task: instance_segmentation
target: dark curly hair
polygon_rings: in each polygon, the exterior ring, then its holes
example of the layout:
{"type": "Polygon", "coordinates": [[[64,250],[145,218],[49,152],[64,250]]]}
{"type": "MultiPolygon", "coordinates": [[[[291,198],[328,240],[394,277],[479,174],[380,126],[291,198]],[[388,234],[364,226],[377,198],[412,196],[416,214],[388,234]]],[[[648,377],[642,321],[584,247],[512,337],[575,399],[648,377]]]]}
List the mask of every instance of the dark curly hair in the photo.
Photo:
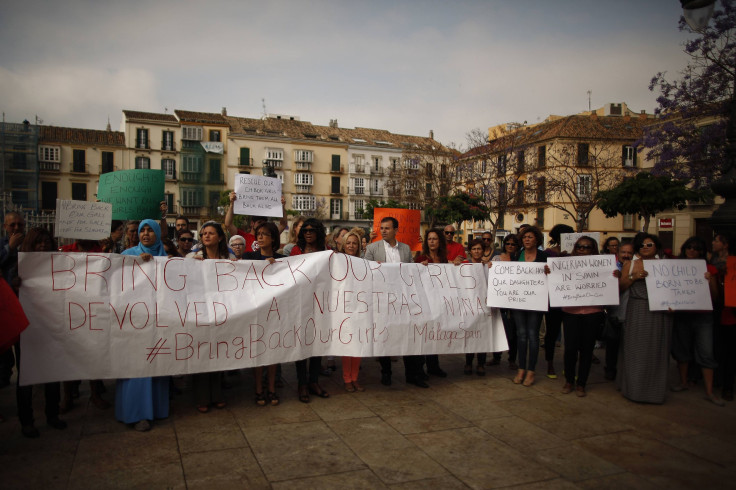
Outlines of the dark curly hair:
{"type": "Polygon", "coordinates": [[[686,258],[686,251],[690,246],[694,246],[696,250],[700,253],[700,258],[705,258],[707,250],[706,242],[702,239],[696,236],[693,236],[689,238],[682,244],[679,257],[682,258],[686,258]]]}
{"type": "Polygon", "coordinates": [[[592,255],[598,255],[599,253],[598,248],[598,244],[596,240],[589,236],[585,235],[578,238],[573,247],[573,252],[574,254],[575,250],[580,242],[586,240],[584,241],[588,241],[592,244],[593,248],[593,252],[590,254],[592,255]]]}
{"type": "Polygon", "coordinates": [[[304,254],[306,246],[305,233],[305,228],[310,227],[314,228],[316,232],[315,248],[319,251],[325,251],[326,233],[324,225],[317,218],[307,218],[302,225],[297,240],[296,244],[304,254]]]}
{"type": "Polygon", "coordinates": [[[643,243],[645,239],[651,239],[655,245],[658,254],[662,249],[662,245],[660,239],[655,235],[643,232],[639,232],[634,238],[633,243],[635,253],[638,253],[642,247],[643,243]]]}
{"type": "Polygon", "coordinates": [[[447,244],[446,240],[444,236],[444,230],[437,228],[427,229],[424,236],[423,245],[423,253],[426,257],[430,257],[430,253],[428,245],[428,237],[430,233],[436,233],[439,238],[439,247],[437,253],[440,259],[440,263],[447,263],[447,244]]]}
{"type": "Polygon", "coordinates": [[[274,223],[270,221],[260,223],[255,229],[253,233],[257,236],[259,230],[263,229],[269,233],[271,237],[272,241],[272,248],[274,252],[280,248],[280,234],[277,227],[274,223]]]}
{"type": "Polygon", "coordinates": [[[524,230],[522,234],[518,237],[520,242],[523,247],[523,238],[526,234],[531,233],[533,234],[536,240],[538,246],[543,244],[544,237],[541,231],[537,227],[533,226],[529,226],[524,230]]]}

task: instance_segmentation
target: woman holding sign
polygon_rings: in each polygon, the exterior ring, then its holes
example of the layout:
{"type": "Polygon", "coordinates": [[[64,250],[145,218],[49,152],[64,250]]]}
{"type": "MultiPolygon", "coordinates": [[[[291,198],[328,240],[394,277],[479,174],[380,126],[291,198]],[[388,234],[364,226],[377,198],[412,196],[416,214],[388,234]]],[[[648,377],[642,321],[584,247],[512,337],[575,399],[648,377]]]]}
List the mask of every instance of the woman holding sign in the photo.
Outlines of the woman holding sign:
{"type": "MultiPolygon", "coordinates": [[[[304,403],[310,403],[310,394],[324,398],[328,398],[329,394],[318,383],[319,375],[322,370],[321,365],[321,356],[316,356],[308,359],[303,359],[295,362],[298,384],[298,392],[299,400],[304,403]]],[[[290,256],[295,256],[303,254],[324,251],[326,248],[326,233],[324,225],[315,218],[310,218],[305,220],[300,230],[297,240],[297,244],[292,248],[290,256]]]]}
{"type": "Polygon", "coordinates": [[[658,237],[645,233],[638,233],[634,240],[635,257],[624,265],[620,279],[620,291],[629,291],[625,325],[622,332],[621,349],[621,367],[618,377],[618,386],[624,396],[633,401],[659,404],[664,403],[667,390],[667,375],[670,352],[672,325],[672,315],[665,311],[650,311],[645,280],[647,273],[644,269],[643,262],[649,260],[657,260],[657,255],[661,247],[658,237]]]}
{"type": "MultiPolygon", "coordinates": [[[[586,396],[585,388],[591,367],[596,337],[604,322],[603,306],[588,306],[570,307],[562,307],[564,330],[564,366],[566,382],[562,390],[563,394],[570,393],[574,388],[577,396],[582,397],[586,396]],[[578,369],[576,377],[576,364],[578,364],[578,369]]],[[[594,239],[584,235],[578,239],[573,248],[572,256],[598,255],[598,244],[594,239]]],[[[613,273],[619,277],[618,269],[613,273]]]]}
{"type": "MultiPolygon", "coordinates": [[[[150,431],[152,420],[166,418],[169,414],[169,376],[164,377],[123,379],[117,380],[116,389],[115,412],[117,420],[127,424],[135,424],[134,428],[139,431],[150,431]]],[[[123,251],[122,255],[129,255],[140,256],[144,261],[148,261],[155,256],[167,256],[161,238],[161,232],[159,224],[155,220],[147,219],[140,222],[137,231],[139,239],[138,245],[123,251]]]]}
{"type": "MultiPolygon", "coordinates": [[[[543,312],[528,310],[514,310],[512,314],[517,327],[517,342],[519,367],[516,377],[512,380],[516,384],[522,384],[528,387],[533,385],[535,380],[535,371],[539,350],[539,333],[543,312]]],[[[517,260],[521,262],[546,262],[548,255],[537,248],[543,241],[543,235],[537,227],[531,226],[526,228],[521,236],[522,248],[517,260]]]]}
{"type": "MultiPolygon", "coordinates": [[[[225,408],[226,404],[222,393],[221,372],[211,372],[199,373],[192,375],[192,384],[197,410],[201,413],[207,413],[212,405],[219,409],[225,408]]],[[[228,252],[227,240],[222,226],[214,221],[207,221],[202,227],[199,234],[202,247],[196,252],[191,253],[186,257],[200,260],[209,259],[223,259],[234,260],[236,256],[228,252]]]]}

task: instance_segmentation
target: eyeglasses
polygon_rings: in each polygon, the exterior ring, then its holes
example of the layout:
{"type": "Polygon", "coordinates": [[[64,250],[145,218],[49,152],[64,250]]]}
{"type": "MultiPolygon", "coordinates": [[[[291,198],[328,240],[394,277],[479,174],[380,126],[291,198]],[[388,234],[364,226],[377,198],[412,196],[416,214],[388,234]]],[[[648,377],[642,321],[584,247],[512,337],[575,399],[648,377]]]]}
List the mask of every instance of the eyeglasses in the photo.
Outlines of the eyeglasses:
{"type": "Polygon", "coordinates": [[[655,244],[653,242],[649,242],[648,243],[644,243],[640,246],[640,250],[642,248],[651,248],[655,247],[655,244]]]}
{"type": "Polygon", "coordinates": [[[236,243],[231,244],[231,247],[244,247],[245,245],[245,244],[240,242],[236,242],[236,243]]]}
{"type": "Polygon", "coordinates": [[[193,238],[189,238],[181,237],[180,236],[179,241],[186,242],[193,242],[193,238]]]}
{"type": "Polygon", "coordinates": [[[578,250],[593,250],[593,246],[589,245],[576,245],[575,249],[576,248],[578,250]]]}
{"type": "Polygon", "coordinates": [[[444,231],[444,234],[447,235],[454,236],[455,232],[454,231],[450,232],[452,231],[444,231]]]}

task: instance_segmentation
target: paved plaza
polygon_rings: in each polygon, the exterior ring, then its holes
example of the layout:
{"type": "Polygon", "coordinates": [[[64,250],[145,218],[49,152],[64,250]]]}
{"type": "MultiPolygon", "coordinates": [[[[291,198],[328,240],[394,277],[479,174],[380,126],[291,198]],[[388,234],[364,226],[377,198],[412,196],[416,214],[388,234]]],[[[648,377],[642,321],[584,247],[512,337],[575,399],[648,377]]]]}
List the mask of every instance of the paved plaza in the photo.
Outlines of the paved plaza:
{"type": "MultiPolygon", "coordinates": [[[[429,390],[405,385],[401,360],[394,364],[393,386],[381,386],[378,362],[364,359],[361,377],[368,391],[350,394],[343,390],[340,371],[320,381],[332,395],[329,399],[312,398],[310,405],[297,400],[293,365],[285,365],[280,407],[259,407],[254,404],[252,370],[227,378],[234,386],[226,391],[228,408],[197,414],[185,379],[177,379],[177,385],[185,390],[173,398],[170,418],[156,422],[151,432],[139,433],[114,420],[113,409],[102,411],[89,404],[89,386],[83,382],[81,397],[72,411],[61,417],[70,424],[63,432],[46,427],[43,415],[43,389],[34,390],[34,410],[41,438],[24,439],[15,413],[14,388],[0,389],[0,411],[8,420],[0,425],[0,488],[31,488],[48,490],[58,488],[202,488],[211,489],[240,488],[367,488],[420,489],[489,488],[590,489],[703,488],[736,488],[736,402],[718,407],[704,400],[702,386],[680,393],[671,393],[663,406],[634,404],[620,396],[613,383],[603,380],[603,365],[594,365],[586,398],[560,394],[563,379],[549,380],[541,372],[532,388],[514,385],[506,362],[488,369],[485,377],[463,375],[464,356],[441,356],[442,367],[450,373],[446,379],[431,378],[429,390]]],[[[106,399],[113,400],[115,383],[108,381],[106,399]]],[[[558,349],[556,366],[561,373],[562,351],[558,349]]]]}

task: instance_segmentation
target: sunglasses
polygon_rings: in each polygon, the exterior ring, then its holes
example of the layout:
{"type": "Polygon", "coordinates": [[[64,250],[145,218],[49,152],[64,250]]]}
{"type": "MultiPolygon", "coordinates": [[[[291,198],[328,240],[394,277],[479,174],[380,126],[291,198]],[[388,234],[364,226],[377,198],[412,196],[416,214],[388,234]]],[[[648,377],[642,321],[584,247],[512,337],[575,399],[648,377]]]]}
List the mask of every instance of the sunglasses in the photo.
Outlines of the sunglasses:
{"type": "Polygon", "coordinates": [[[312,228],[303,228],[302,230],[305,234],[308,233],[316,233],[316,229],[312,228]]]}
{"type": "Polygon", "coordinates": [[[491,238],[482,238],[483,241],[491,241],[491,238]]]}
{"type": "Polygon", "coordinates": [[[578,250],[593,250],[594,247],[590,245],[576,245],[575,249],[576,248],[578,250]]]}
{"type": "Polygon", "coordinates": [[[193,242],[193,238],[189,238],[181,237],[180,239],[179,237],[179,241],[186,242],[193,242]]]}
{"type": "Polygon", "coordinates": [[[686,250],[689,250],[702,251],[702,249],[700,246],[694,245],[690,245],[686,247],[686,250]]]}
{"type": "Polygon", "coordinates": [[[445,231],[444,234],[447,235],[453,236],[455,233],[456,232],[445,231]]]}
{"type": "Polygon", "coordinates": [[[655,247],[655,244],[652,242],[647,242],[649,243],[644,243],[639,247],[642,248],[651,248],[655,247]]]}
{"type": "Polygon", "coordinates": [[[506,243],[505,242],[504,246],[511,246],[516,247],[517,245],[517,244],[510,242],[506,243]]]}

